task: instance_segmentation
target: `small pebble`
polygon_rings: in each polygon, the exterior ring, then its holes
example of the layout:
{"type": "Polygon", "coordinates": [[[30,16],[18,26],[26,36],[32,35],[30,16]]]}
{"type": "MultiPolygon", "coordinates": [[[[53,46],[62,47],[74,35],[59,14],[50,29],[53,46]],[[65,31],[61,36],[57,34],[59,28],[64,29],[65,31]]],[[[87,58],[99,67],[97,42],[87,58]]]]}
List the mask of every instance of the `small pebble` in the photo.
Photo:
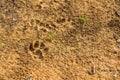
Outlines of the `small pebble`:
{"type": "Polygon", "coordinates": [[[118,44],[118,48],[120,48],[120,44],[118,44]]]}
{"type": "Polygon", "coordinates": [[[113,77],[116,78],[117,76],[117,74],[114,74],[113,77]]]}
{"type": "Polygon", "coordinates": [[[91,75],[95,74],[95,65],[94,65],[91,67],[92,68],[87,71],[89,75],[91,75]]]}
{"type": "Polygon", "coordinates": [[[29,77],[25,80],[33,80],[31,79],[33,78],[29,77]]]}
{"type": "Polygon", "coordinates": [[[116,12],[119,17],[120,15],[120,11],[118,11],[116,12]]]}
{"type": "Polygon", "coordinates": [[[117,39],[117,42],[120,43],[120,39],[117,39]]]}
{"type": "Polygon", "coordinates": [[[107,71],[107,68],[103,68],[102,71],[105,72],[107,71]]]}
{"type": "Polygon", "coordinates": [[[93,71],[94,70],[90,69],[87,71],[89,75],[93,75],[93,71]]]}

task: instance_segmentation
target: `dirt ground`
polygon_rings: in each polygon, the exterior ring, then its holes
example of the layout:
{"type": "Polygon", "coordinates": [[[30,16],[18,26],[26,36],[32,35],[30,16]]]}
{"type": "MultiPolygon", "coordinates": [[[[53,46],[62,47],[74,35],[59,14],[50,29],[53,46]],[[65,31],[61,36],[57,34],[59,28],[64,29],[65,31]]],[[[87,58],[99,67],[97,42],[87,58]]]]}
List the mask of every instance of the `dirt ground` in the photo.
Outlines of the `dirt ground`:
{"type": "Polygon", "coordinates": [[[120,80],[120,0],[0,0],[0,80],[120,80]],[[81,17],[84,16],[84,18],[81,17]]]}

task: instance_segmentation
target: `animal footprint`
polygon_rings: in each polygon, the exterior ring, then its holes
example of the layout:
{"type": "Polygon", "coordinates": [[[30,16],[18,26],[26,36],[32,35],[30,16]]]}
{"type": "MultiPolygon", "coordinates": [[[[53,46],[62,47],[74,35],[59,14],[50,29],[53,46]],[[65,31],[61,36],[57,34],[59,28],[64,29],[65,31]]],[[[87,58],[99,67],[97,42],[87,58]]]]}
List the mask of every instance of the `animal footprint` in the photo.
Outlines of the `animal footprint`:
{"type": "Polygon", "coordinates": [[[42,61],[44,57],[43,55],[43,52],[41,51],[48,51],[48,49],[44,43],[39,41],[37,41],[30,43],[29,48],[29,49],[33,54],[38,56],[42,61]]]}

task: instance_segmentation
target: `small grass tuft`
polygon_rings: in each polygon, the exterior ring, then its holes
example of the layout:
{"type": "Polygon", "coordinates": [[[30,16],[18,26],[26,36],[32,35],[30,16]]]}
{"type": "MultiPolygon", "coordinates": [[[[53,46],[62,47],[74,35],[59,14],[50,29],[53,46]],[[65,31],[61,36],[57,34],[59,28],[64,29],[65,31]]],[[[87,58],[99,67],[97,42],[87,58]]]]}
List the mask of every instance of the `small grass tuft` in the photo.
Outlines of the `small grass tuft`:
{"type": "Polygon", "coordinates": [[[88,18],[84,15],[79,18],[80,22],[84,25],[88,22],[88,18]]]}
{"type": "Polygon", "coordinates": [[[75,48],[76,50],[80,50],[81,49],[79,45],[76,45],[75,48]]]}
{"type": "Polygon", "coordinates": [[[51,40],[54,38],[54,35],[52,34],[48,34],[47,37],[50,41],[51,40]]]}

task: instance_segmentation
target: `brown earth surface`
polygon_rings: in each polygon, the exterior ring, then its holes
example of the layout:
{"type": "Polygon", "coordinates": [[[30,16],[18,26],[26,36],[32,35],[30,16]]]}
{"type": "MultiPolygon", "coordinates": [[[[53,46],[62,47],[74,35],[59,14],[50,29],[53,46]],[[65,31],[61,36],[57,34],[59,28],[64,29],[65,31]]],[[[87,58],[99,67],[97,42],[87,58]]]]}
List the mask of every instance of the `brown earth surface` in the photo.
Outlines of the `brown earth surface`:
{"type": "Polygon", "coordinates": [[[0,0],[0,80],[120,80],[120,0],[0,0]],[[87,20],[82,21],[81,18],[83,15],[87,20]]]}

